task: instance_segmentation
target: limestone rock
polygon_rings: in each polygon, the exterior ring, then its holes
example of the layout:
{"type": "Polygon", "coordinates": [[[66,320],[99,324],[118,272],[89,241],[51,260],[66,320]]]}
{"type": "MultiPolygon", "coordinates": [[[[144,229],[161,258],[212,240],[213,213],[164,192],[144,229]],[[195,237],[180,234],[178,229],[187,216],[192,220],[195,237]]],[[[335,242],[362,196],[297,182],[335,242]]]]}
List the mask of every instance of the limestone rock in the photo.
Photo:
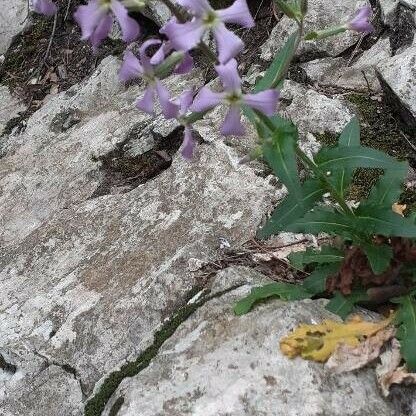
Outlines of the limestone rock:
{"type": "Polygon", "coordinates": [[[24,111],[25,106],[19,102],[16,98],[11,95],[8,87],[0,85],[0,101],[1,105],[0,110],[0,136],[1,136],[8,122],[19,115],[19,111],[20,112],[24,111]]]}
{"type": "Polygon", "coordinates": [[[324,415],[339,416],[369,416],[378,415],[389,416],[393,415],[393,407],[381,398],[375,383],[374,370],[368,369],[348,374],[338,375],[332,374],[321,364],[297,359],[291,360],[281,354],[278,340],[300,323],[314,323],[326,319],[338,319],[324,309],[323,301],[282,302],[275,300],[258,306],[246,316],[238,317],[233,314],[232,307],[237,300],[248,293],[252,286],[265,281],[263,276],[243,268],[230,268],[220,273],[218,279],[223,283],[214,285],[217,290],[231,288],[230,283],[238,282],[235,276],[244,276],[247,282],[237,289],[208,301],[180,326],[174,335],[166,341],[150,365],[136,376],[124,380],[104,412],[108,416],[112,406],[119,397],[125,399],[117,416],[191,415],[196,416],[246,416],[275,415],[312,416],[324,415]]]}
{"type": "Polygon", "coordinates": [[[340,133],[353,116],[353,114],[341,100],[335,97],[331,98],[319,93],[316,91],[291,81],[286,81],[282,93],[282,113],[291,119],[298,127],[301,134],[305,136],[308,133],[321,133],[328,132],[334,134],[340,133]]]}
{"type": "MultiPolygon", "coordinates": [[[[184,301],[189,290],[196,285],[195,275],[187,269],[190,258],[206,261],[214,257],[223,238],[233,245],[238,245],[253,237],[264,214],[270,210],[277,193],[268,181],[258,176],[249,166],[239,165],[235,151],[218,139],[202,146],[195,163],[186,162],[176,151],[182,141],[181,132],[174,123],[140,113],[134,106],[135,98],[143,93],[143,84],[126,88],[117,82],[118,61],[112,57],[105,59],[91,79],[52,98],[29,119],[24,134],[7,136],[6,152],[0,168],[0,210],[2,243],[0,249],[0,353],[17,372],[8,375],[0,368],[0,409],[8,415],[25,414],[39,416],[81,415],[80,405],[106,375],[138,355],[152,343],[154,333],[175,308],[184,301]],[[172,164],[139,185],[113,192],[95,193],[102,184],[104,172],[117,181],[123,178],[119,167],[132,161],[143,168],[153,163],[152,137],[155,141],[173,140],[172,164]]],[[[188,76],[166,79],[166,85],[174,95],[200,81],[200,74],[196,71],[188,76]]]]}
{"type": "Polygon", "coordinates": [[[378,0],[379,6],[380,4],[381,13],[381,17],[384,23],[387,25],[391,26],[393,23],[397,9],[399,5],[399,0],[378,0]]]}
{"type": "Polygon", "coordinates": [[[378,67],[378,73],[384,90],[391,102],[396,108],[409,132],[414,134],[416,127],[416,45],[406,49],[401,54],[397,55],[382,63],[378,67]]]}
{"type": "MultiPolygon", "coordinates": [[[[351,19],[355,12],[364,3],[360,0],[348,0],[334,4],[332,0],[311,0],[308,6],[308,13],[305,19],[305,27],[306,33],[310,31],[322,29],[329,27],[338,25],[351,19]]],[[[320,55],[324,54],[332,56],[337,56],[357,42],[360,36],[352,31],[347,31],[341,35],[332,37],[318,41],[308,41],[301,44],[298,53],[300,55],[320,55]]],[[[297,27],[294,21],[284,16],[277,24],[274,28],[268,40],[261,48],[261,58],[267,61],[271,61],[291,34],[295,32],[297,27]]]]}
{"type": "Polygon", "coordinates": [[[14,36],[18,34],[24,28],[24,22],[27,12],[27,0],[2,0],[0,11],[0,55],[5,53],[10,45],[14,36]]]}
{"type": "Polygon", "coordinates": [[[158,0],[152,0],[146,3],[146,8],[142,11],[145,15],[156,23],[160,27],[164,25],[172,16],[170,11],[167,6],[158,0]]]}
{"type": "Polygon", "coordinates": [[[377,42],[373,47],[368,50],[364,51],[357,61],[350,66],[347,66],[347,60],[341,57],[337,58],[326,58],[314,60],[300,65],[304,69],[309,79],[320,86],[325,86],[365,92],[370,88],[373,92],[379,92],[381,88],[375,72],[375,67],[381,62],[388,60],[391,56],[391,52],[389,39],[385,38],[377,42]]]}

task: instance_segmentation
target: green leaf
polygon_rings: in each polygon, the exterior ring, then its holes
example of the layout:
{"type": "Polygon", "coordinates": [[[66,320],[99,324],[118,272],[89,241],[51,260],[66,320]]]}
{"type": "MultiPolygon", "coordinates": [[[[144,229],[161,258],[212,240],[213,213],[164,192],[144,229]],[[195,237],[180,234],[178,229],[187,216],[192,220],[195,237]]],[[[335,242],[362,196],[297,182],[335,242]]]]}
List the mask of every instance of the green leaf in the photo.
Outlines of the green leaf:
{"type": "Polygon", "coordinates": [[[317,234],[324,232],[338,235],[353,239],[360,239],[362,235],[357,225],[357,218],[355,217],[347,216],[329,209],[321,208],[315,208],[314,210],[307,213],[303,218],[299,219],[286,227],[287,231],[310,234],[317,234]]]}
{"type": "Polygon", "coordinates": [[[356,303],[368,300],[368,296],[364,290],[357,290],[350,294],[345,296],[338,292],[337,291],[335,295],[326,306],[326,309],[335,314],[339,316],[345,320],[347,316],[351,313],[356,303]]]}
{"type": "Polygon", "coordinates": [[[355,212],[357,220],[357,227],[360,227],[370,235],[379,234],[388,237],[399,237],[416,238],[416,226],[411,219],[403,217],[395,213],[388,206],[387,208],[371,206],[360,206],[355,212]]]}
{"type": "Polygon", "coordinates": [[[366,254],[371,267],[373,272],[377,275],[385,272],[390,265],[390,262],[393,257],[393,251],[391,247],[386,245],[362,244],[361,246],[366,254]]]}
{"type": "MultiPolygon", "coordinates": [[[[338,147],[347,147],[360,146],[360,126],[357,118],[355,116],[347,125],[344,129],[339,138],[338,143],[338,147]]],[[[353,168],[342,168],[334,171],[332,177],[329,178],[342,198],[345,198],[346,191],[350,184],[353,176],[354,170],[353,168]]]]}
{"type": "Polygon", "coordinates": [[[370,168],[395,169],[398,162],[393,158],[380,151],[368,147],[360,146],[352,146],[350,147],[336,147],[328,148],[326,147],[320,150],[316,156],[315,161],[321,170],[330,172],[342,168],[370,168]]]}
{"type": "Polygon", "coordinates": [[[337,263],[341,262],[344,258],[344,253],[338,249],[334,247],[328,246],[324,246],[319,250],[309,248],[304,251],[294,252],[289,255],[288,258],[291,264],[298,269],[303,270],[305,265],[313,263],[323,264],[332,263],[337,263]]]}
{"type": "Polygon", "coordinates": [[[326,282],[327,278],[334,274],[338,272],[340,267],[340,262],[337,263],[327,264],[316,268],[303,282],[303,287],[309,292],[315,295],[321,293],[325,292],[326,286],[326,282]]]}
{"type": "Polygon", "coordinates": [[[249,312],[257,302],[270,298],[275,297],[285,300],[299,300],[309,298],[313,296],[305,290],[302,286],[298,285],[276,282],[278,283],[272,283],[252,289],[250,294],[241,300],[235,305],[234,309],[235,315],[242,315],[249,312]]]}
{"type": "Polygon", "coordinates": [[[292,195],[301,201],[302,196],[300,179],[298,174],[295,147],[298,136],[297,130],[291,122],[280,117],[274,117],[271,119],[275,127],[270,138],[266,139],[263,145],[263,154],[265,159],[276,175],[284,184],[292,195]]]}
{"type": "Polygon", "coordinates": [[[396,319],[396,322],[399,327],[396,336],[400,342],[401,348],[401,353],[406,362],[407,366],[409,372],[416,372],[416,303],[414,295],[408,295],[397,299],[394,301],[400,304],[396,319]]]}
{"type": "Polygon", "coordinates": [[[276,81],[279,81],[293,57],[295,52],[295,48],[298,35],[298,31],[289,37],[285,44],[275,57],[273,61],[267,70],[264,76],[256,85],[254,91],[259,92],[264,90],[269,89],[276,85],[276,81]]]}
{"type": "Polygon", "coordinates": [[[295,221],[306,214],[322,196],[325,192],[320,183],[320,182],[315,179],[308,179],[301,185],[301,197],[297,199],[294,195],[290,194],[278,205],[265,225],[258,233],[259,238],[267,238],[283,230],[289,224],[295,221]]]}
{"type": "Polygon", "coordinates": [[[387,169],[377,182],[374,187],[373,187],[367,200],[363,201],[363,205],[385,206],[391,208],[392,205],[399,200],[400,195],[402,191],[401,187],[408,173],[408,162],[401,162],[397,161],[395,169],[387,169]]]}

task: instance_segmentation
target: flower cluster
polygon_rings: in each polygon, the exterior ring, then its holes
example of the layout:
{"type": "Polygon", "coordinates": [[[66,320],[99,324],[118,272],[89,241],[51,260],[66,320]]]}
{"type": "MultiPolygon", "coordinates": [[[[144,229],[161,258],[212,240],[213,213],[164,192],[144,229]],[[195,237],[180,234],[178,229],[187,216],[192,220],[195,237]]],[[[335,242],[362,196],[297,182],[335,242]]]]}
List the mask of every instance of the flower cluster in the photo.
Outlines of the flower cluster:
{"type": "MultiPolygon", "coordinates": [[[[238,36],[227,28],[226,24],[232,24],[247,28],[253,27],[255,23],[245,0],[235,0],[231,6],[218,10],[212,8],[208,0],[177,0],[173,3],[169,0],[168,4],[175,15],[159,30],[165,40],[152,39],[145,41],[139,49],[137,57],[130,51],[125,52],[122,66],[119,73],[120,80],[124,82],[137,78],[142,79],[146,85],[145,95],[136,102],[137,108],[150,114],[154,113],[156,98],[159,102],[163,115],[168,119],[176,119],[184,126],[185,134],[182,153],[185,158],[192,158],[195,141],[192,136],[191,120],[198,120],[219,104],[227,106],[228,110],[221,128],[221,134],[240,136],[246,132],[241,121],[241,110],[243,106],[248,107],[267,116],[273,116],[277,110],[279,93],[276,89],[270,89],[253,94],[243,93],[241,79],[238,73],[236,57],[244,48],[244,43],[238,36]],[[189,52],[201,46],[208,50],[223,87],[223,92],[214,92],[205,86],[195,95],[193,90],[186,91],[177,99],[172,99],[169,92],[161,81],[171,73],[186,73],[192,70],[193,60],[189,52]],[[215,40],[217,53],[213,54],[204,43],[207,33],[212,33],[215,40]],[[149,49],[153,49],[153,54],[149,57],[149,49]]],[[[82,39],[89,40],[95,50],[108,35],[115,20],[120,24],[124,41],[130,43],[140,36],[140,28],[136,20],[129,15],[129,9],[140,9],[145,6],[146,0],[89,0],[87,4],[79,7],[73,15],[82,32],[82,39]]],[[[361,8],[349,23],[342,26],[343,30],[352,30],[360,32],[369,32],[373,29],[368,20],[372,10],[366,6],[361,8]]],[[[56,5],[50,0],[32,0],[34,11],[49,15],[56,13],[56,5]]]]}

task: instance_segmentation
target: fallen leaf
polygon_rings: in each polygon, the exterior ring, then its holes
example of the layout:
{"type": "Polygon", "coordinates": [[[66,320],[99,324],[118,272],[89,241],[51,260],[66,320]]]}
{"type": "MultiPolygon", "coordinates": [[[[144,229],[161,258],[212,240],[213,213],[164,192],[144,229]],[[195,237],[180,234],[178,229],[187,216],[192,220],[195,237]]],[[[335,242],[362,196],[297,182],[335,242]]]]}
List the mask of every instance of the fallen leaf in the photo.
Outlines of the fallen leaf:
{"type": "Polygon", "coordinates": [[[407,385],[412,384],[416,384],[416,373],[409,373],[404,365],[400,367],[399,366],[402,360],[400,349],[400,344],[398,340],[394,338],[391,343],[389,348],[380,355],[381,364],[376,367],[377,380],[382,392],[383,396],[388,397],[390,393],[390,389],[393,384],[402,384],[407,385]]]}
{"type": "Polygon", "coordinates": [[[356,347],[344,344],[338,344],[334,352],[328,360],[325,366],[336,373],[340,373],[347,372],[362,368],[380,356],[381,350],[385,343],[394,337],[396,331],[395,328],[390,327],[381,330],[366,339],[357,346],[356,347]]]}
{"type": "Polygon", "coordinates": [[[367,338],[386,328],[391,322],[391,318],[376,323],[363,321],[360,317],[354,316],[349,322],[341,323],[330,320],[323,321],[322,324],[312,325],[302,324],[289,335],[281,339],[280,346],[281,352],[290,358],[293,358],[299,355],[306,359],[313,360],[319,362],[326,362],[335,350],[339,344],[345,344],[354,347],[356,347],[367,338]]]}
{"type": "Polygon", "coordinates": [[[394,203],[392,206],[392,211],[404,217],[404,211],[406,210],[407,206],[408,205],[404,204],[403,205],[398,203],[394,203]]]}

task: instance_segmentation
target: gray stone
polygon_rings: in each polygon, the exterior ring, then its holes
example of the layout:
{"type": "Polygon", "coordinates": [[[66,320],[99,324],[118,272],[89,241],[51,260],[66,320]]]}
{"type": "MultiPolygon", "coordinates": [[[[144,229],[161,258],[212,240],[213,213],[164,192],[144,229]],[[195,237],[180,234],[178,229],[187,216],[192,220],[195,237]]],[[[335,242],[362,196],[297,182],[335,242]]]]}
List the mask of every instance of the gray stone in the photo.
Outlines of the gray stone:
{"type": "Polygon", "coordinates": [[[163,26],[172,16],[170,11],[165,4],[158,0],[151,0],[147,2],[146,7],[142,13],[152,20],[159,26],[163,26]]]}
{"type": "Polygon", "coordinates": [[[393,105],[397,110],[410,133],[414,134],[416,127],[416,45],[408,48],[400,54],[392,57],[378,66],[378,73],[384,90],[393,105]]]}
{"type": "Polygon", "coordinates": [[[249,314],[239,317],[234,315],[232,309],[235,302],[250,291],[253,286],[265,280],[263,276],[243,268],[230,268],[220,273],[218,279],[222,282],[215,286],[217,290],[229,288],[231,282],[240,282],[241,287],[209,301],[201,307],[179,327],[175,334],[165,343],[149,366],[136,376],[124,380],[104,412],[108,416],[112,405],[120,396],[125,400],[117,416],[157,416],[161,415],[224,416],[264,416],[275,415],[308,416],[328,415],[335,416],[371,416],[375,415],[392,416],[394,407],[382,399],[378,391],[372,368],[349,374],[336,375],[331,373],[321,364],[297,359],[291,360],[281,354],[278,341],[300,323],[315,323],[327,319],[339,319],[325,310],[323,301],[284,302],[276,300],[258,306],[249,314]],[[247,283],[237,279],[243,275],[247,283]]]}
{"type": "Polygon", "coordinates": [[[9,91],[8,87],[0,85],[0,100],[1,104],[0,111],[0,136],[1,136],[8,122],[19,115],[19,112],[25,111],[25,106],[19,102],[19,100],[12,96],[9,91]]]}
{"type": "MultiPolygon", "coordinates": [[[[309,2],[308,13],[305,19],[305,23],[306,33],[310,31],[323,29],[329,27],[341,24],[351,19],[355,12],[364,3],[360,0],[347,0],[335,3],[330,0],[314,0],[309,2]]],[[[298,51],[298,55],[318,55],[326,54],[332,56],[337,56],[356,43],[360,36],[352,31],[348,31],[338,36],[334,36],[320,41],[307,41],[302,43],[298,51]]],[[[267,61],[272,60],[275,55],[282,47],[290,35],[296,31],[297,26],[294,21],[284,16],[277,24],[274,28],[268,40],[261,48],[261,58],[267,61]]]]}
{"type": "MultiPolygon", "coordinates": [[[[227,240],[232,246],[241,244],[253,236],[264,214],[270,210],[277,193],[267,180],[260,177],[248,166],[238,164],[238,154],[218,139],[203,145],[195,162],[187,162],[178,153],[174,155],[172,165],[152,179],[124,193],[111,193],[98,197],[93,196],[101,182],[102,165],[99,159],[126,144],[132,153],[144,155],[152,145],[145,139],[154,132],[181,134],[174,123],[162,123],[161,118],[141,114],[134,107],[135,98],[143,93],[143,85],[126,88],[116,82],[119,62],[111,57],[104,60],[96,72],[88,81],[52,98],[29,119],[24,133],[7,137],[6,155],[2,159],[0,174],[1,249],[0,254],[0,352],[17,371],[11,375],[0,369],[0,407],[6,415],[29,414],[35,416],[81,415],[80,405],[107,374],[138,355],[152,343],[154,333],[196,283],[195,275],[188,270],[188,262],[192,257],[204,262],[215,256],[222,240],[227,240]]],[[[200,81],[200,74],[196,72],[188,76],[166,79],[166,85],[174,94],[200,81]]]]}
{"type": "Polygon", "coordinates": [[[381,17],[384,23],[387,25],[391,26],[394,22],[397,11],[400,1],[398,0],[378,0],[378,2],[380,6],[381,13],[381,17]]]}
{"type": "Polygon", "coordinates": [[[281,112],[292,120],[298,127],[301,134],[305,136],[309,133],[321,133],[328,132],[334,134],[340,133],[353,116],[352,111],[337,97],[328,97],[314,90],[291,81],[286,81],[282,93],[282,99],[281,112]]]}
{"type": "Polygon", "coordinates": [[[416,0],[401,0],[399,1],[407,7],[413,10],[416,10],[416,0]]]}
{"type": "Polygon", "coordinates": [[[378,92],[382,89],[376,75],[375,68],[379,63],[388,60],[391,56],[390,40],[387,38],[379,41],[371,48],[363,53],[350,67],[347,60],[341,57],[337,58],[326,58],[314,60],[300,65],[305,71],[309,79],[320,86],[327,87],[332,87],[363,92],[367,92],[369,88],[374,92],[378,92]]]}
{"type": "Polygon", "coordinates": [[[27,0],[2,0],[0,11],[0,55],[5,53],[10,45],[14,36],[18,34],[24,28],[24,21],[27,14],[27,0]]]}

